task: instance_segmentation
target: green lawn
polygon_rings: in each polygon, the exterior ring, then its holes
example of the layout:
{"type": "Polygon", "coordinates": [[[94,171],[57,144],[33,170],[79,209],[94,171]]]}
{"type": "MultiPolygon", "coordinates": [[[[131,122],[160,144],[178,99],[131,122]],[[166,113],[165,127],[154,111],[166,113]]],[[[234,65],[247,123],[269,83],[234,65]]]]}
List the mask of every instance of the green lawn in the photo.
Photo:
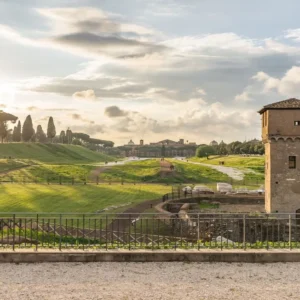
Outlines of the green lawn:
{"type": "Polygon", "coordinates": [[[197,183],[201,183],[224,182],[228,182],[230,181],[230,177],[216,170],[212,169],[209,167],[194,164],[190,164],[186,162],[175,160],[170,160],[175,166],[176,174],[178,181],[183,182],[197,183]]]}
{"type": "Polygon", "coordinates": [[[6,159],[0,159],[0,174],[12,170],[22,167],[27,165],[27,163],[23,161],[18,160],[6,159]]]}
{"type": "Polygon", "coordinates": [[[40,163],[55,164],[61,164],[59,163],[70,164],[87,163],[96,162],[113,161],[116,159],[109,156],[98,152],[92,151],[84,147],[74,145],[52,144],[28,143],[4,143],[0,145],[0,159],[6,159],[10,157],[14,159],[22,160],[26,161],[28,160],[32,161],[36,161],[40,163]]]}
{"type": "MultiPolygon", "coordinates": [[[[41,185],[29,184],[25,185],[17,184],[2,184],[0,187],[1,198],[0,196],[0,212],[59,212],[64,213],[68,212],[75,213],[92,213],[113,205],[118,205],[131,202],[134,203],[142,202],[146,200],[159,199],[162,195],[171,191],[171,187],[160,185],[135,185],[131,184],[125,185],[85,185],[77,186],[41,185]]],[[[124,206],[123,210],[127,209],[124,206]]]]}
{"type": "Polygon", "coordinates": [[[120,181],[122,179],[127,182],[159,182],[160,174],[160,169],[159,160],[150,159],[148,160],[140,161],[128,163],[124,165],[114,166],[109,168],[99,175],[102,180],[120,181]]]}
{"type": "Polygon", "coordinates": [[[263,170],[265,159],[265,157],[263,156],[256,157],[254,156],[245,157],[237,155],[233,155],[229,156],[209,156],[209,159],[205,158],[197,158],[195,157],[188,160],[192,161],[205,163],[208,164],[220,165],[219,164],[220,161],[224,161],[226,166],[240,168],[247,168],[255,170],[263,170]]]}
{"type": "Polygon", "coordinates": [[[15,182],[40,182],[44,183],[48,182],[53,183],[59,183],[60,180],[63,183],[71,183],[73,177],[75,182],[82,182],[86,179],[94,180],[92,181],[96,183],[96,178],[89,178],[89,176],[96,167],[91,165],[84,165],[80,164],[76,165],[63,165],[65,164],[55,165],[40,164],[38,165],[33,165],[29,167],[13,171],[8,174],[4,176],[0,176],[0,181],[9,181],[13,180],[15,182]]]}

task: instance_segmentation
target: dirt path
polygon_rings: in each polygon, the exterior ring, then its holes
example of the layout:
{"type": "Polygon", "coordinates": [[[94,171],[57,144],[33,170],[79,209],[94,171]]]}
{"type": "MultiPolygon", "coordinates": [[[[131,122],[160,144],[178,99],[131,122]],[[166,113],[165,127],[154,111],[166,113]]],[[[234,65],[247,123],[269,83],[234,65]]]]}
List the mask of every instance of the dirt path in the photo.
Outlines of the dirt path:
{"type": "Polygon", "coordinates": [[[165,177],[173,176],[174,174],[174,170],[172,169],[172,165],[169,161],[163,160],[164,161],[160,161],[160,177],[164,178],[165,177]]]}
{"type": "Polygon", "coordinates": [[[139,214],[143,213],[144,211],[153,207],[161,202],[161,199],[158,199],[154,200],[148,200],[129,208],[116,216],[114,221],[108,226],[108,231],[112,231],[117,229],[118,227],[118,231],[123,232],[131,225],[131,222],[139,217],[139,214]]]}
{"type": "Polygon", "coordinates": [[[12,169],[4,171],[0,171],[0,175],[6,175],[10,173],[11,172],[12,172],[23,169],[33,166],[31,165],[23,165],[25,166],[16,167],[12,169]]]}

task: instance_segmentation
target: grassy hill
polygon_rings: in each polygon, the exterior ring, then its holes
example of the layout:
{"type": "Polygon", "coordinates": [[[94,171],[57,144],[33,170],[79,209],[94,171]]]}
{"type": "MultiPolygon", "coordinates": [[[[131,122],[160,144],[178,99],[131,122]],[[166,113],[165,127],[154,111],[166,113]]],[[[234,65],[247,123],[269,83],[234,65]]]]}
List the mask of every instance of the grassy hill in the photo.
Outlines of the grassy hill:
{"type": "MultiPolygon", "coordinates": [[[[1,198],[0,196],[0,212],[59,212],[64,213],[68,212],[77,213],[92,213],[103,209],[112,205],[118,205],[126,203],[136,204],[146,200],[159,199],[162,195],[171,191],[171,186],[155,185],[145,185],[141,184],[133,185],[83,185],[78,186],[42,185],[30,185],[2,184],[0,187],[1,198]]],[[[127,206],[120,210],[127,210],[127,206]]],[[[116,211],[107,211],[113,213],[116,211]]]]}
{"type": "Polygon", "coordinates": [[[209,159],[205,158],[195,158],[189,159],[192,161],[199,162],[207,164],[219,165],[220,160],[225,162],[224,166],[239,168],[244,169],[246,168],[251,169],[258,172],[264,172],[264,168],[265,158],[264,156],[252,156],[246,157],[238,155],[230,155],[228,156],[209,156],[209,159]]]}
{"type": "Polygon", "coordinates": [[[59,164],[61,163],[70,164],[95,162],[112,161],[115,159],[110,156],[96,152],[90,150],[81,146],[72,145],[54,144],[26,143],[5,143],[0,145],[0,159],[6,159],[9,157],[15,159],[37,161],[37,162],[51,164],[59,164]]]}

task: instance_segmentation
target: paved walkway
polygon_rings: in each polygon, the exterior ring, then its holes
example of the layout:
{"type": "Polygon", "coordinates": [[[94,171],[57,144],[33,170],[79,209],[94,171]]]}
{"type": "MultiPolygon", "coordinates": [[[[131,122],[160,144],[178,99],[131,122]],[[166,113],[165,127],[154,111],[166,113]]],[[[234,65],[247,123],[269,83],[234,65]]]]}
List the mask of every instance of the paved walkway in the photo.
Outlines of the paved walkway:
{"type": "Polygon", "coordinates": [[[299,279],[300,271],[300,263],[259,264],[225,263],[85,263],[44,263],[42,264],[2,264],[0,275],[0,299],[7,300],[27,299],[36,300],[57,300],[108,299],[129,300],[133,299],[140,300],[156,299],[169,300],[197,300],[246,300],[270,300],[299,299],[300,291],[299,279]]]}

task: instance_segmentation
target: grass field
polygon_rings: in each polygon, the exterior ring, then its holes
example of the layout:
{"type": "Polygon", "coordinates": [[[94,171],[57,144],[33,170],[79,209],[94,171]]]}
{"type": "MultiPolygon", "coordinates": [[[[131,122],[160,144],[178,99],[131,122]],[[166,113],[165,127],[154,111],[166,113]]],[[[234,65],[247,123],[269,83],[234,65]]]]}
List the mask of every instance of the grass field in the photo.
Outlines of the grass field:
{"type": "Polygon", "coordinates": [[[26,143],[4,143],[0,145],[0,159],[6,159],[10,157],[14,160],[22,160],[27,163],[30,162],[30,163],[34,162],[52,164],[58,164],[62,163],[67,164],[71,164],[86,163],[95,162],[114,161],[115,158],[88,149],[81,146],[72,145],[54,144],[26,143]]]}
{"type": "Polygon", "coordinates": [[[259,172],[264,171],[265,156],[261,156],[257,157],[253,156],[245,157],[237,155],[232,155],[230,156],[209,156],[209,159],[205,158],[193,158],[189,159],[192,161],[205,163],[208,164],[220,165],[219,164],[220,161],[224,161],[225,165],[226,166],[240,168],[248,168],[259,172]]]}
{"type": "Polygon", "coordinates": [[[130,163],[123,165],[115,166],[106,170],[99,175],[102,180],[120,181],[122,179],[127,182],[158,182],[160,177],[160,166],[158,160],[151,159],[149,160],[139,161],[130,163]]]}
{"type": "MultiPolygon", "coordinates": [[[[0,212],[59,212],[64,213],[68,212],[77,213],[92,213],[103,209],[112,205],[118,205],[131,202],[133,204],[153,199],[159,199],[162,195],[171,191],[171,186],[155,185],[95,185],[77,186],[41,185],[30,184],[26,185],[16,184],[6,184],[0,186],[0,212]]],[[[128,207],[123,207],[122,210],[124,210],[128,207]]]]}
{"type": "Polygon", "coordinates": [[[218,171],[205,166],[189,164],[189,163],[176,160],[170,160],[175,166],[176,174],[178,175],[176,175],[179,181],[184,182],[208,183],[224,181],[228,182],[230,181],[230,177],[218,171]]]}

